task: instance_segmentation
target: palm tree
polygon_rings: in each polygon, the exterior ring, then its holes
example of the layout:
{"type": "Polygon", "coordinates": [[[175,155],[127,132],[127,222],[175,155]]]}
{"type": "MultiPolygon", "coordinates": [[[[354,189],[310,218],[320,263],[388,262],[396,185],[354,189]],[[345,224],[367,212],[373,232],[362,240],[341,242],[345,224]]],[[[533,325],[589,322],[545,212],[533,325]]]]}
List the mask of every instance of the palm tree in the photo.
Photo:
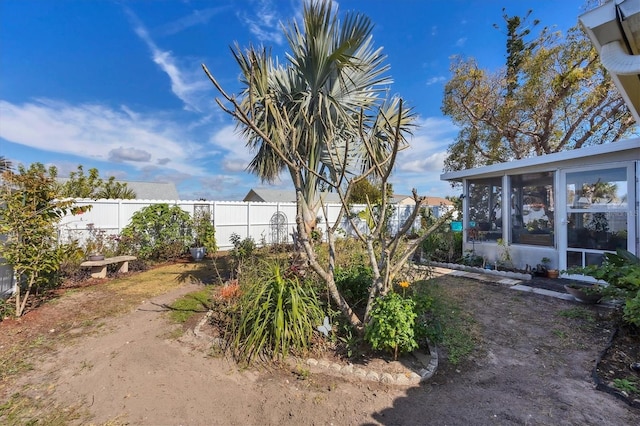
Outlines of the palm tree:
{"type": "Polygon", "coordinates": [[[12,163],[3,156],[0,156],[0,173],[11,170],[12,168],[12,163]]]}
{"type": "Polygon", "coordinates": [[[103,199],[136,199],[136,194],[134,190],[128,187],[126,183],[116,182],[114,176],[111,176],[107,182],[93,195],[94,198],[103,199]]]}
{"type": "MultiPolygon", "coordinates": [[[[336,10],[330,1],[314,1],[304,5],[302,29],[295,21],[285,33],[291,52],[287,56],[288,62],[284,66],[271,59],[270,50],[250,48],[243,53],[236,44],[233,53],[242,73],[244,89],[241,94],[240,110],[250,123],[240,119],[239,125],[255,155],[247,168],[266,182],[274,182],[284,170],[288,169],[301,204],[303,217],[308,229],[313,229],[321,199],[317,190],[322,187],[332,191],[345,182],[345,176],[358,170],[370,169],[373,174],[385,172],[372,166],[376,158],[384,158],[392,149],[393,134],[384,134],[387,122],[397,120],[399,99],[384,103],[381,99],[391,81],[385,74],[389,67],[383,63],[386,57],[380,49],[373,49],[371,34],[373,26],[368,17],[355,13],[347,14],[342,24],[338,19],[336,10]],[[376,140],[366,148],[365,138],[376,140]]],[[[403,131],[407,129],[413,117],[406,110],[402,119],[403,131]]]]}
{"type": "MultiPolygon", "coordinates": [[[[303,29],[294,21],[285,33],[291,50],[284,65],[273,59],[268,49],[251,47],[243,52],[237,45],[231,50],[241,70],[243,89],[239,100],[226,93],[204,65],[203,69],[216,88],[231,106],[218,100],[219,106],[233,117],[255,155],[247,168],[266,182],[275,182],[283,171],[288,171],[296,192],[299,254],[326,283],[332,298],[352,324],[362,331],[362,321],[353,311],[337,289],[333,275],[334,255],[325,267],[319,264],[311,246],[309,235],[315,226],[318,210],[322,201],[320,189],[336,191],[340,196],[343,206],[339,216],[347,215],[350,192],[359,181],[369,178],[382,182],[381,213],[386,211],[388,181],[398,150],[407,146],[405,138],[415,118],[410,109],[404,108],[401,98],[386,99],[390,79],[385,74],[388,69],[381,49],[373,49],[371,34],[372,23],[365,15],[348,13],[341,24],[330,0],[312,0],[303,7],[303,29]]],[[[377,262],[373,240],[383,232],[385,220],[380,220],[367,236],[359,234],[359,238],[366,244],[374,272],[375,282],[370,293],[370,300],[388,289],[391,275],[390,260],[397,247],[397,241],[392,242],[377,262]]],[[[327,229],[327,237],[333,253],[333,230],[327,229]]],[[[398,234],[406,233],[407,227],[398,234]]]]}

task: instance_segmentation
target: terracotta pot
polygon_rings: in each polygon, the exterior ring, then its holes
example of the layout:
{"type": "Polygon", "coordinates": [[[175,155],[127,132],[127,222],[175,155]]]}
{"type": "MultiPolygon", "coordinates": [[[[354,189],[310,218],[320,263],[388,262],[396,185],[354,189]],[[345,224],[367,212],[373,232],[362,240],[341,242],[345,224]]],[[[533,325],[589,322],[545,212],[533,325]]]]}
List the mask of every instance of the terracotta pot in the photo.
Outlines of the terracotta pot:
{"type": "Polygon", "coordinates": [[[547,272],[547,277],[555,279],[559,277],[559,271],[555,269],[549,269],[547,272]]]}

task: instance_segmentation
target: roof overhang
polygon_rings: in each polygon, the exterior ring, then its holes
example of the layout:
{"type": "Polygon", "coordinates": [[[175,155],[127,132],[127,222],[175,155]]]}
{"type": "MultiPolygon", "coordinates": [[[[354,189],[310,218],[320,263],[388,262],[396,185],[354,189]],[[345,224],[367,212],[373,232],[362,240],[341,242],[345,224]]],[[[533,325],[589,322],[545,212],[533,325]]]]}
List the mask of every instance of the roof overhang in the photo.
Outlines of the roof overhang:
{"type": "Polygon", "coordinates": [[[601,62],[610,73],[614,82],[630,110],[637,124],[640,124],[640,0],[612,0],[580,16],[579,20],[600,55],[601,62]]]}
{"type": "Polygon", "coordinates": [[[505,174],[521,174],[536,170],[544,169],[550,171],[572,164],[587,164],[584,159],[591,158],[595,161],[607,161],[613,158],[632,160],[640,160],[640,137],[628,140],[593,146],[533,157],[481,167],[445,173],[440,176],[441,180],[452,181],[461,181],[467,178],[480,178],[501,176],[505,174]]]}

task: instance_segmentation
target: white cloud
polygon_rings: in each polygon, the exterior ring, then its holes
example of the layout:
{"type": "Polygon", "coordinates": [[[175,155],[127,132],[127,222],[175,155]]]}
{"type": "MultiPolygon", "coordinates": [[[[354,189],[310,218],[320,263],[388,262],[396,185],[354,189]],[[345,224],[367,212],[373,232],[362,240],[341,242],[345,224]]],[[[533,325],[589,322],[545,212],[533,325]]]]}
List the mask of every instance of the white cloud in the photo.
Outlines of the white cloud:
{"type": "Polygon", "coordinates": [[[447,154],[447,148],[454,139],[458,130],[448,119],[431,117],[419,121],[417,129],[409,140],[410,147],[399,153],[392,181],[396,193],[409,193],[412,188],[417,188],[420,195],[428,195],[441,196],[449,194],[449,183],[441,182],[439,177],[442,172],[447,154]]]}
{"type": "MultiPolygon", "coordinates": [[[[245,168],[253,157],[253,155],[249,148],[246,147],[246,141],[238,131],[236,131],[235,125],[226,125],[213,134],[210,139],[210,143],[222,151],[226,152],[223,157],[224,161],[230,164],[235,164],[242,163],[241,171],[245,168]]],[[[236,171],[239,169],[235,167],[236,171]]]]}
{"type": "Polygon", "coordinates": [[[446,79],[444,76],[437,76],[435,77],[429,78],[426,83],[427,87],[428,86],[439,83],[447,80],[446,79]]]}
{"type": "Polygon", "coordinates": [[[194,164],[193,158],[203,156],[200,146],[190,141],[190,135],[184,133],[184,126],[157,113],[149,117],[132,111],[115,110],[103,105],[95,104],[70,105],[66,103],[42,99],[37,101],[21,104],[14,104],[0,99],[0,114],[2,121],[0,128],[0,137],[14,143],[45,151],[70,154],[89,159],[107,161],[116,159],[122,161],[139,170],[156,163],[166,168],[166,159],[171,159],[170,168],[185,174],[204,175],[206,171],[194,164]]]}
{"type": "Polygon", "coordinates": [[[228,6],[223,7],[213,7],[200,10],[195,10],[190,14],[167,24],[161,27],[159,31],[167,35],[172,35],[183,31],[194,26],[208,23],[211,18],[220,12],[228,8],[228,6]]]}
{"type": "Polygon", "coordinates": [[[149,162],[151,158],[151,154],[149,152],[131,147],[126,148],[122,147],[109,151],[109,160],[115,162],[124,162],[128,161],[137,162],[149,162]]]}
{"type": "Polygon", "coordinates": [[[242,12],[238,15],[248,28],[250,32],[258,38],[262,42],[273,42],[277,44],[282,44],[284,39],[282,31],[280,27],[280,19],[277,12],[277,6],[273,5],[271,0],[258,0],[253,2],[255,5],[252,15],[246,12],[242,12]]]}
{"type": "Polygon", "coordinates": [[[463,37],[456,40],[455,46],[458,47],[462,47],[466,44],[467,38],[465,37],[463,37]]]}
{"type": "Polygon", "coordinates": [[[440,173],[443,168],[445,158],[446,159],[447,155],[446,151],[442,151],[411,161],[407,161],[402,164],[401,170],[404,171],[420,173],[427,172],[436,172],[440,173]]]}
{"type": "Polygon", "coordinates": [[[179,67],[171,51],[164,51],[159,48],[152,39],[146,28],[133,12],[129,8],[124,8],[131,21],[135,32],[151,51],[153,61],[169,76],[172,91],[178,98],[182,100],[187,110],[200,112],[203,109],[201,105],[204,91],[211,86],[201,76],[199,68],[195,67],[193,72],[186,72],[179,67]]]}

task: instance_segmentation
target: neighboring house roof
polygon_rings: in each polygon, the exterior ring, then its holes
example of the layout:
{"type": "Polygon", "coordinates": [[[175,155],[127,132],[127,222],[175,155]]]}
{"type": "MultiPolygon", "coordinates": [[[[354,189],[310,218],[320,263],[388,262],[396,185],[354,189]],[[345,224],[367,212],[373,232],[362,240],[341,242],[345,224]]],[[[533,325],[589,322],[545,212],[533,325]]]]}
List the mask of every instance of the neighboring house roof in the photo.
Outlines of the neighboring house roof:
{"type": "MultiPolygon", "coordinates": [[[[429,206],[438,206],[443,205],[452,206],[453,202],[444,198],[440,197],[426,196],[421,204],[429,206]]],[[[414,204],[414,200],[412,195],[406,195],[394,194],[392,197],[392,202],[399,204],[414,204]]]]}
{"type": "MultiPolygon", "coordinates": [[[[251,189],[244,198],[243,201],[260,202],[295,202],[295,192],[290,190],[255,189],[251,189]]],[[[340,203],[340,199],[337,193],[323,193],[325,202],[334,203],[340,203]]]]}
{"type": "Polygon", "coordinates": [[[640,0],[614,0],[604,4],[579,16],[579,20],[599,54],[601,62],[608,71],[635,119],[637,124],[640,124],[640,0]]]}
{"type": "Polygon", "coordinates": [[[180,198],[175,184],[171,182],[148,182],[126,181],[118,181],[116,182],[124,183],[136,193],[136,198],[139,199],[166,200],[179,200],[180,198]]]}
{"type": "MultiPolygon", "coordinates": [[[[179,200],[180,198],[175,184],[171,182],[151,182],[129,181],[116,180],[116,182],[124,184],[129,188],[134,191],[136,195],[136,199],[151,200],[179,200]]],[[[64,183],[70,179],[68,178],[57,178],[59,182],[64,183]]]]}

